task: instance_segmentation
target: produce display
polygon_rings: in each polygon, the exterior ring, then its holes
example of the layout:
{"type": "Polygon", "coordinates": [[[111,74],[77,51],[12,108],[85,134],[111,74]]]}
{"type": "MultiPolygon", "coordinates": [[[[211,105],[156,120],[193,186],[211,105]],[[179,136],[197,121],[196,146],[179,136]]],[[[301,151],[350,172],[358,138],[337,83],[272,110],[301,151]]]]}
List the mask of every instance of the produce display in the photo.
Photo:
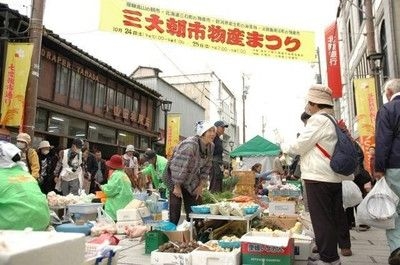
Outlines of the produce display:
{"type": "Polygon", "coordinates": [[[71,194],[64,196],[56,194],[53,190],[47,194],[47,198],[49,206],[52,208],[60,207],[64,207],[72,204],[87,203],[91,203],[95,196],[94,194],[83,194],[79,196],[71,194]]]}
{"type": "Polygon", "coordinates": [[[170,242],[172,241],[165,243],[160,246],[159,246],[158,250],[161,252],[176,253],[189,253],[193,251],[195,249],[199,247],[199,245],[196,241],[184,242],[170,242]]]}

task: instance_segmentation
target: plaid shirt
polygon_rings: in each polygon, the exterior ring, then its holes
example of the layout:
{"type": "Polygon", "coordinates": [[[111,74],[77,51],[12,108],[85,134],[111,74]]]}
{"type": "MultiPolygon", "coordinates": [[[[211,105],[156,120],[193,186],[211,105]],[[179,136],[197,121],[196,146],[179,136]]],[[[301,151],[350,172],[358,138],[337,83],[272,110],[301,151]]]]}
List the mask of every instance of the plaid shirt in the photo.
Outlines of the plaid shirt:
{"type": "Polygon", "coordinates": [[[208,176],[212,165],[212,160],[214,148],[214,144],[212,143],[206,146],[199,138],[198,136],[192,136],[182,141],[175,149],[172,157],[168,164],[167,169],[164,175],[168,189],[172,192],[175,184],[179,184],[185,189],[192,194],[199,184],[201,180],[208,180],[208,176]],[[206,151],[202,153],[199,149],[201,144],[201,149],[206,151]]]}

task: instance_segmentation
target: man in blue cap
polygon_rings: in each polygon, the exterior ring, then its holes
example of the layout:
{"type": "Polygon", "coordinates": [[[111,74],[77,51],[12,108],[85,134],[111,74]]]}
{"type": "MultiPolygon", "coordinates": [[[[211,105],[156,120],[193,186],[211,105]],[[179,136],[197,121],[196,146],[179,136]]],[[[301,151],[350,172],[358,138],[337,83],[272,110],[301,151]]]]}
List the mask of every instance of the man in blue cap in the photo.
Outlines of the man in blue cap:
{"type": "Polygon", "coordinates": [[[222,168],[223,164],[223,143],[221,137],[224,134],[225,130],[228,126],[224,121],[220,120],[214,123],[216,130],[216,136],[214,139],[214,143],[215,147],[214,147],[212,167],[210,171],[210,183],[209,190],[212,192],[222,192],[223,172],[222,168]]]}

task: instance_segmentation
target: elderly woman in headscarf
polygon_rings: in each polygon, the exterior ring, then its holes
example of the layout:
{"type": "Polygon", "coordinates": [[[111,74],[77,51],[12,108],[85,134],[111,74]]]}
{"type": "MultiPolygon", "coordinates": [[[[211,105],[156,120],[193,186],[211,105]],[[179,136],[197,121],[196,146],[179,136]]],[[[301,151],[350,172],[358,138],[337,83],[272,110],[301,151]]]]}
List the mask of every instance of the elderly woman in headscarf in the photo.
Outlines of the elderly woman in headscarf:
{"type": "Polygon", "coordinates": [[[214,125],[208,121],[201,121],[196,124],[196,135],[187,138],[180,143],[174,150],[174,152],[165,172],[164,176],[167,187],[169,191],[169,207],[170,221],[175,224],[178,224],[181,214],[182,199],[183,199],[187,222],[189,220],[189,214],[191,211],[191,206],[200,204],[202,191],[208,180],[209,173],[212,165],[213,152],[214,146],[213,141],[216,134],[216,130],[214,125]]]}
{"type": "Polygon", "coordinates": [[[50,222],[50,213],[46,196],[42,193],[36,180],[28,171],[25,163],[21,162],[21,150],[9,142],[0,141],[0,229],[9,230],[23,230],[29,227],[35,230],[45,230],[48,226],[50,222]]]}

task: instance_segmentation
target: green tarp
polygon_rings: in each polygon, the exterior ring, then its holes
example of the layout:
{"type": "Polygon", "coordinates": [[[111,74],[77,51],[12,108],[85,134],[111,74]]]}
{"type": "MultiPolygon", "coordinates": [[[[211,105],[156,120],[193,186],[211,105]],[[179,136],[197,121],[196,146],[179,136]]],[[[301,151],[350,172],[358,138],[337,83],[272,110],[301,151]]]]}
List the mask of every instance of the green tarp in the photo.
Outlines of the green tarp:
{"type": "Polygon", "coordinates": [[[230,154],[231,157],[236,157],[240,156],[244,157],[255,156],[276,156],[278,155],[280,151],[280,147],[270,142],[264,138],[258,135],[255,137],[233,150],[230,154]]]}

